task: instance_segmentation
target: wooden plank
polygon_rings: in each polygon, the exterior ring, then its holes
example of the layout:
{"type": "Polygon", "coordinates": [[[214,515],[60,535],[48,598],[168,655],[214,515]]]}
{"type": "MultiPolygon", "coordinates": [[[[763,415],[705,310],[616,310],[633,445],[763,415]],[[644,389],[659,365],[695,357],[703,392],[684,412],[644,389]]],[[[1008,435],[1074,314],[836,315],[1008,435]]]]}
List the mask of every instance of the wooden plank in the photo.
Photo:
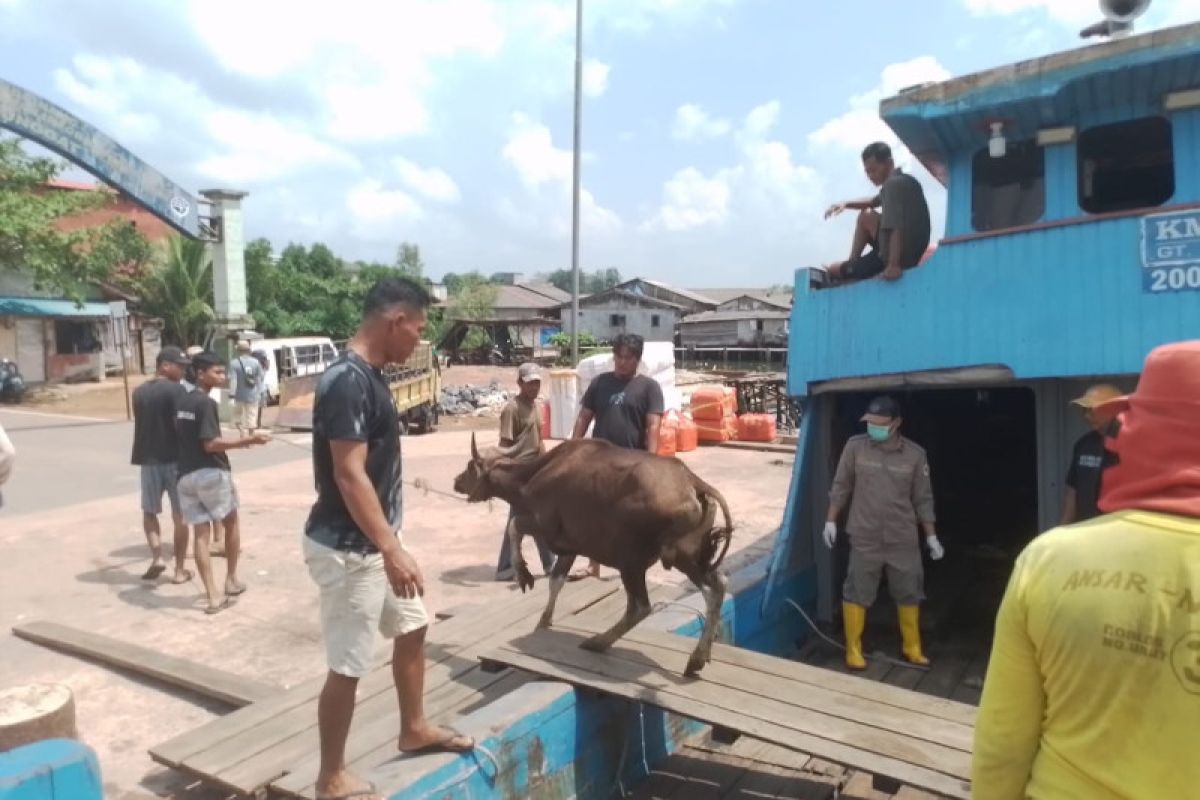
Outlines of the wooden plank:
{"type": "Polygon", "coordinates": [[[893,795],[892,800],[939,800],[938,796],[933,794],[912,788],[912,787],[905,786],[893,795]]]}
{"type": "Polygon", "coordinates": [[[116,667],[238,707],[282,693],[282,688],[214,668],[192,661],[167,655],[154,650],[99,634],[48,621],[36,621],[13,627],[13,633],[20,638],[71,654],[82,656],[109,666],[116,667]]]}
{"type": "MultiPolygon", "coordinates": [[[[755,671],[769,678],[784,678],[808,692],[812,690],[837,693],[853,699],[870,701],[897,709],[913,711],[928,717],[973,729],[978,710],[964,704],[896,689],[851,675],[846,675],[718,643],[713,645],[712,662],[755,671]]],[[[695,646],[695,640],[664,632],[635,628],[619,641],[617,646],[624,642],[690,655],[695,646]]],[[[568,619],[558,626],[559,630],[590,633],[594,630],[580,628],[574,619],[568,619]]],[[[710,681],[709,664],[702,675],[710,681]]]]}
{"type": "Polygon", "coordinates": [[[968,666],[968,662],[960,647],[954,647],[941,654],[938,659],[932,662],[930,670],[924,674],[916,687],[917,691],[939,697],[949,698],[955,688],[961,680],[968,666]]]}
{"type": "MultiPolygon", "coordinates": [[[[326,678],[321,675],[284,692],[207,723],[152,748],[149,755],[158,763],[195,772],[185,763],[211,748],[228,749],[228,742],[237,739],[233,754],[249,759],[275,742],[293,735],[297,725],[315,725],[315,703],[326,678]]],[[[430,626],[427,636],[428,662],[438,665],[456,657],[464,670],[474,667],[475,656],[458,657],[463,649],[501,631],[511,632],[527,624],[530,630],[545,605],[545,594],[529,593],[508,603],[497,605],[492,613],[460,616],[430,626]]],[[[585,608],[620,588],[616,581],[591,581],[574,591],[565,589],[559,598],[563,615],[585,608]]],[[[359,682],[359,704],[381,692],[391,690],[390,663],[386,663],[359,682]]],[[[427,672],[427,688],[432,683],[427,672]]],[[[230,767],[228,762],[216,762],[230,767]]],[[[196,773],[205,778],[208,773],[196,773]]]]}
{"type": "MultiPolygon", "coordinates": [[[[496,699],[530,681],[531,676],[513,670],[504,675],[487,674],[478,669],[426,695],[426,715],[437,724],[451,724],[482,703],[496,699]]],[[[379,764],[398,757],[399,712],[396,701],[393,696],[385,710],[374,709],[372,714],[357,714],[347,742],[346,759],[352,770],[359,774],[366,774],[379,764]]],[[[317,740],[314,735],[299,752],[294,754],[286,774],[270,783],[271,791],[285,795],[306,798],[315,796],[315,783],[319,764],[313,756],[317,740]]]]}
{"type": "MultiPolygon", "coordinates": [[[[645,665],[623,660],[618,649],[600,655],[579,649],[579,637],[560,631],[543,631],[493,651],[489,656],[542,675],[601,690],[623,698],[645,702],[702,721],[742,730],[747,735],[765,739],[816,756],[885,775],[953,797],[967,798],[969,791],[970,754],[787,705],[783,700],[798,693],[794,682],[780,681],[772,700],[679,676],[685,656],[661,650],[654,653],[661,669],[648,669],[645,665]]],[[[930,721],[914,717],[913,729],[930,721]]]]}
{"type": "Polygon", "coordinates": [[[872,777],[869,773],[861,772],[854,772],[841,790],[839,797],[845,800],[887,800],[887,795],[874,789],[872,777]]]}

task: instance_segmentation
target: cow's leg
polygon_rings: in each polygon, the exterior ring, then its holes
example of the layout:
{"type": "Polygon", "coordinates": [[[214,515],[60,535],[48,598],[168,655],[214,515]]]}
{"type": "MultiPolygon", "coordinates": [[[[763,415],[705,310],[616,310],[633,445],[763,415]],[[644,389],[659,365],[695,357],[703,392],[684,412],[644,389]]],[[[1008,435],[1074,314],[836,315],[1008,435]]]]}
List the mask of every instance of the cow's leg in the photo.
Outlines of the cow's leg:
{"type": "Polygon", "coordinates": [[[575,554],[560,554],[551,572],[549,579],[549,597],[547,605],[537,625],[537,629],[545,629],[551,626],[557,598],[567,579],[568,574],[576,558],[575,554]]]}
{"type": "Polygon", "coordinates": [[[516,515],[510,515],[506,532],[510,554],[511,562],[517,582],[523,593],[528,589],[532,589],[534,585],[534,579],[529,569],[521,550],[523,534],[518,527],[516,515]]]}
{"type": "Polygon", "coordinates": [[[613,643],[650,614],[651,608],[645,578],[645,568],[627,568],[620,572],[627,596],[627,608],[623,617],[611,628],[584,641],[580,647],[599,652],[607,650],[613,643]]]}
{"type": "Polygon", "coordinates": [[[711,659],[711,648],[721,624],[720,616],[728,582],[724,575],[714,570],[706,571],[687,563],[677,565],[700,590],[705,600],[705,622],[699,641],[688,662],[685,675],[696,676],[711,659]]]}

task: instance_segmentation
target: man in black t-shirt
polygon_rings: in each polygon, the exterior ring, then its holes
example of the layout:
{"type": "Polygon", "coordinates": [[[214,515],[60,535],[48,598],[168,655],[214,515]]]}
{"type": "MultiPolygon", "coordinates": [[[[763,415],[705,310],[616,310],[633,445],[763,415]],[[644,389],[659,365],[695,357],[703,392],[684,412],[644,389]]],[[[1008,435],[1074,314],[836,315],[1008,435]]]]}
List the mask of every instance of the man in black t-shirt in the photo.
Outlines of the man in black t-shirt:
{"type": "Polygon", "coordinates": [[[179,400],[176,415],[176,426],[179,437],[179,496],[184,520],[195,527],[195,558],[208,598],[206,613],[215,614],[229,606],[247,587],[237,579],[237,569],[240,553],[240,530],[237,512],[238,500],[227,451],[267,443],[271,438],[265,433],[253,434],[246,438],[223,438],[216,403],[208,394],[213,388],[226,385],[225,364],[215,353],[204,351],[193,357],[197,388],[179,400]],[[226,575],[223,594],[218,592],[211,565],[211,538],[218,525],[225,530],[226,575]]]}
{"type": "Polygon", "coordinates": [[[471,738],[429,722],[424,713],[424,641],[429,619],[421,599],[424,589],[420,568],[404,547],[399,532],[402,520],[400,429],[392,395],[381,371],[387,363],[404,363],[419,343],[431,298],[424,288],[409,279],[385,278],[367,292],[362,323],[344,353],[323,374],[316,390],[313,413],[313,467],[318,496],[305,526],[304,556],[311,576],[320,589],[322,631],[329,668],[318,706],[320,766],[315,788],[317,797],[378,797],[371,786],[348,771],[344,752],[353,714],[358,681],[371,670],[377,632],[393,640],[392,665],[400,707],[399,749],[403,752],[471,751],[476,743],[471,738]]]}
{"type": "MultiPolygon", "coordinates": [[[[613,340],[613,371],[601,374],[592,380],[584,394],[572,438],[584,438],[590,425],[594,422],[593,438],[603,439],[619,447],[657,453],[659,431],[664,408],[662,388],[651,378],[636,373],[645,347],[643,337],[633,334],[621,334],[613,340]]],[[[573,577],[599,576],[599,563],[590,561],[585,573],[578,573],[573,577]]]]}
{"type": "Polygon", "coordinates": [[[922,188],[917,180],[894,165],[890,147],[884,141],[867,145],[862,154],[863,167],[870,181],[880,187],[880,192],[872,197],[838,203],[831,206],[824,215],[827,219],[849,209],[860,211],[848,261],[826,266],[826,273],[834,282],[853,281],[879,276],[886,280],[896,280],[902,277],[903,271],[919,265],[929,245],[931,233],[930,213],[922,188]],[[873,210],[882,207],[882,214],[873,210]]]}
{"type": "Polygon", "coordinates": [[[1098,505],[1104,471],[1115,463],[1115,456],[1105,448],[1104,442],[1107,433],[1114,421],[1112,414],[1102,413],[1097,407],[1123,394],[1118,388],[1108,384],[1098,384],[1089,388],[1084,395],[1070,402],[1081,409],[1091,430],[1079,438],[1073,448],[1071,461],[1065,481],[1067,488],[1065,495],[1060,525],[1066,525],[1091,519],[1101,514],[1098,505]]]}
{"type": "Polygon", "coordinates": [[[186,393],[180,383],[189,361],[178,347],[166,346],[161,349],[156,359],[156,377],[135,389],[131,402],[134,420],[134,432],[131,463],[140,467],[142,525],[152,556],[152,562],[141,578],[155,581],[165,570],[161,542],[161,530],[158,517],[162,510],[162,495],[166,494],[170,502],[174,532],[174,583],[184,583],[192,578],[185,566],[188,540],[188,530],[181,513],[177,491],[178,441],[175,426],[176,403],[186,393]]]}

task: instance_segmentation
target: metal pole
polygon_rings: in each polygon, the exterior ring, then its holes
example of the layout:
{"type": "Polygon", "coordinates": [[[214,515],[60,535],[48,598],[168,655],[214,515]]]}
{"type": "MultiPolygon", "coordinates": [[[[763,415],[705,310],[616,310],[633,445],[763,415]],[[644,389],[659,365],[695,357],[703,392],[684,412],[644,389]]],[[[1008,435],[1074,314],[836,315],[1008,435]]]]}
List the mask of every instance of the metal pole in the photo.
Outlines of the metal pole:
{"type": "Polygon", "coordinates": [[[580,244],[580,196],[581,174],[581,114],[582,90],[583,0],[576,0],[576,35],[574,113],[573,175],[572,202],[572,293],[570,333],[571,337],[571,353],[572,367],[579,364],[579,337],[578,333],[580,268],[579,264],[580,244]]]}

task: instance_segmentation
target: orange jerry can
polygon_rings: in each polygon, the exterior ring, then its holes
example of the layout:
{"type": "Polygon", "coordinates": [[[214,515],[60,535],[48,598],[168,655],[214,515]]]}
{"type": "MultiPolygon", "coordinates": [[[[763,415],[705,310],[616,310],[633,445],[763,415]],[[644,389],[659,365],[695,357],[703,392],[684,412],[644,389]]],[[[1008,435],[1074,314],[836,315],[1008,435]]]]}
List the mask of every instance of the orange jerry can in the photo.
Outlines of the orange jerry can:
{"type": "Polygon", "coordinates": [[[678,417],[672,412],[663,417],[660,424],[657,452],[660,456],[672,457],[676,455],[677,447],[678,417]]]}
{"type": "Polygon", "coordinates": [[[551,411],[550,404],[546,401],[542,399],[538,399],[536,403],[539,421],[541,438],[546,439],[551,438],[551,411]]]}
{"type": "Polygon", "coordinates": [[[677,452],[689,452],[698,448],[698,429],[696,424],[689,415],[684,414],[680,416],[676,436],[676,448],[677,452]]]}

